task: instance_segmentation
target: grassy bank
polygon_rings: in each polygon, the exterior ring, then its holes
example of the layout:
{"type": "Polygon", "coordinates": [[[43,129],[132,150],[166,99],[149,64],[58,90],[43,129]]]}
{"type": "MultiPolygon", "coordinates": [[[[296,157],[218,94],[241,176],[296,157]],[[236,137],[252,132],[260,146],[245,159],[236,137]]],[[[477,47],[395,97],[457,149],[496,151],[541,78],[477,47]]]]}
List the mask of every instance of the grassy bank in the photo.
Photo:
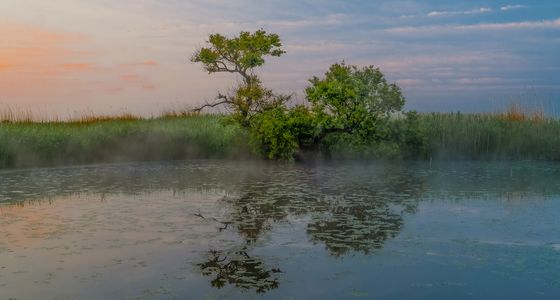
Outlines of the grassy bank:
{"type": "Polygon", "coordinates": [[[533,160],[543,160],[560,161],[560,120],[543,117],[539,114],[527,115],[510,111],[506,113],[489,115],[471,114],[431,114],[422,116],[420,124],[425,138],[427,147],[423,156],[444,159],[468,159],[533,160]]]}
{"type": "Polygon", "coordinates": [[[89,118],[68,122],[34,122],[30,121],[0,122],[0,168],[27,167],[107,162],[154,160],[165,160],[195,158],[229,158],[249,155],[251,151],[247,148],[243,130],[235,126],[222,126],[219,116],[189,116],[187,117],[166,117],[151,119],[142,119],[131,117],[105,118],[89,118]]]}
{"type": "Polygon", "coordinates": [[[560,161],[560,119],[546,118],[541,114],[529,114],[511,110],[505,113],[481,114],[442,113],[418,114],[411,118],[397,118],[392,121],[387,131],[388,139],[375,145],[360,145],[348,137],[335,137],[330,141],[331,156],[337,158],[363,158],[367,159],[376,158],[403,159],[468,160],[531,160],[560,161]]]}
{"type": "MultiPolygon", "coordinates": [[[[146,119],[129,116],[100,118],[90,117],[68,122],[35,122],[30,120],[5,122],[0,122],[0,168],[28,167],[107,162],[207,158],[235,158],[252,156],[245,130],[232,125],[223,125],[221,116],[174,116],[146,119]]],[[[560,120],[534,115],[508,112],[500,114],[420,114],[413,118],[398,118],[393,121],[388,131],[389,140],[376,145],[356,146],[346,137],[336,137],[328,141],[332,158],[448,159],[489,160],[539,160],[560,161],[560,120]]]]}

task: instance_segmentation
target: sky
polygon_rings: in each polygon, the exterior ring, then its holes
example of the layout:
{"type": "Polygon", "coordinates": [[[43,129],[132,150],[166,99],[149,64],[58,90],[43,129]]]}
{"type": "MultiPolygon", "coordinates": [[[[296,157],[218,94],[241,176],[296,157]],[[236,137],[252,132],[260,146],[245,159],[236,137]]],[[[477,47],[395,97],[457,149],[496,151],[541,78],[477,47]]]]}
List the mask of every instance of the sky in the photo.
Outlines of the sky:
{"type": "Polygon", "coordinates": [[[280,1],[246,0],[0,0],[0,109],[7,107],[63,117],[86,113],[117,113],[128,112],[150,116],[169,110],[190,107],[212,100],[218,91],[227,92],[239,80],[229,74],[207,74],[200,66],[188,61],[193,52],[204,44],[209,34],[220,33],[232,36],[240,32],[260,29],[279,34],[287,53],[279,58],[270,58],[259,72],[267,86],[280,92],[294,93],[296,101],[302,101],[309,77],[322,75],[332,63],[344,61],[350,64],[379,66],[388,79],[402,87],[407,100],[407,108],[422,111],[489,111],[506,102],[531,102],[556,110],[560,100],[560,0],[453,1],[422,1],[400,0],[384,1],[284,0],[280,1]]]}

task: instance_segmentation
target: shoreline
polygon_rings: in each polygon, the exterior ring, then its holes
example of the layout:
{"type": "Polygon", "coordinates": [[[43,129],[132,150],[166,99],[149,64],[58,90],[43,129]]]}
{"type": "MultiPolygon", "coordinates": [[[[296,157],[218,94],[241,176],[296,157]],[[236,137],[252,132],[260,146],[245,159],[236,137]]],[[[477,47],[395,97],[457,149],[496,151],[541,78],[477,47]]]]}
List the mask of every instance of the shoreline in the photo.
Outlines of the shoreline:
{"type": "MultiPolygon", "coordinates": [[[[261,159],[251,151],[249,138],[243,129],[234,125],[224,125],[224,115],[179,115],[151,119],[133,118],[100,118],[87,121],[59,122],[0,122],[0,169],[9,169],[124,162],[197,159],[261,159]]],[[[560,119],[520,115],[496,114],[424,113],[419,116],[414,128],[407,127],[402,118],[392,120],[387,139],[374,145],[354,146],[348,137],[334,136],[329,142],[328,153],[312,153],[311,158],[341,160],[363,159],[416,160],[494,160],[517,161],[521,160],[560,161],[560,119]],[[414,130],[414,141],[407,138],[410,130],[414,130]]]]}

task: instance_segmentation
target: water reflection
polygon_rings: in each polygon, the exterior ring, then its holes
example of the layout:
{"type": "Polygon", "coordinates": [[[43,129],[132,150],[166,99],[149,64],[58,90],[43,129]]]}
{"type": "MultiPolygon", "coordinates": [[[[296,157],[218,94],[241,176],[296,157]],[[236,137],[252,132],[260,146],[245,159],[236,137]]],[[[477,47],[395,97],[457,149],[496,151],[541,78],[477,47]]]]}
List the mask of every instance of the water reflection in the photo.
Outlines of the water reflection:
{"type": "Polygon", "coordinates": [[[279,279],[277,275],[281,270],[277,268],[272,268],[268,269],[262,261],[257,257],[251,257],[248,253],[246,247],[236,251],[232,250],[226,252],[214,250],[209,251],[209,256],[208,260],[198,265],[203,275],[211,277],[211,286],[219,289],[224,287],[227,283],[243,289],[253,289],[258,293],[263,293],[279,287],[279,279]]]}
{"type": "Polygon", "coordinates": [[[313,242],[319,242],[324,243],[326,248],[332,255],[341,256],[353,251],[368,254],[373,250],[381,248],[386,240],[397,235],[404,223],[401,214],[393,213],[385,203],[377,203],[372,201],[359,204],[354,203],[336,204],[328,211],[314,218],[312,222],[308,224],[307,232],[313,242]]]}
{"type": "Polygon", "coordinates": [[[274,223],[285,222],[288,215],[306,215],[310,217],[307,232],[311,241],[324,244],[329,253],[335,256],[342,256],[350,252],[361,252],[365,254],[380,248],[386,240],[397,235],[403,224],[403,213],[415,213],[419,197],[424,189],[424,177],[416,176],[401,168],[379,166],[375,169],[359,168],[348,170],[339,170],[335,168],[328,168],[319,171],[303,170],[299,172],[274,173],[267,177],[259,177],[260,184],[253,182],[242,183],[239,197],[227,197],[222,201],[231,208],[225,224],[231,224],[249,245],[272,228],[274,223]]]}
{"type": "MultiPolygon", "coordinates": [[[[237,184],[235,190],[230,190],[230,195],[223,198],[221,202],[229,210],[219,219],[211,217],[218,224],[217,231],[230,230],[234,231],[244,240],[241,244],[224,251],[210,251],[208,261],[198,264],[205,275],[212,276],[211,285],[219,288],[228,283],[246,289],[252,289],[259,293],[278,287],[280,283],[277,278],[271,279],[272,275],[280,270],[274,267],[266,267],[259,256],[248,256],[254,244],[271,230],[275,224],[288,222],[288,216],[304,216],[308,218],[307,231],[310,241],[316,244],[322,244],[331,255],[338,257],[358,252],[366,255],[382,247],[385,241],[397,235],[404,225],[403,214],[415,212],[418,204],[418,198],[423,192],[425,179],[421,176],[414,176],[404,169],[393,166],[380,166],[372,170],[368,168],[342,169],[327,166],[323,169],[278,169],[274,172],[261,174],[257,177],[246,177],[244,181],[237,184]],[[236,247],[242,247],[243,251],[236,251],[236,247]]],[[[217,248],[221,245],[210,245],[217,248]]]]}
{"type": "MultiPolygon", "coordinates": [[[[399,235],[405,226],[406,217],[418,213],[420,202],[443,198],[449,201],[484,197],[516,203],[560,194],[559,168],[521,164],[513,167],[500,165],[489,168],[483,164],[463,164],[431,167],[422,163],[331,164],[316,166],[263,164],[254,165],[206,161],[197,162],[112,165],[0,172],[0,202],[7,203],[2,208],[2,240],[0,246],[13,243],[6,248],[29,247],[33,238],[51,236],[58,232],[69,232],[73,224],[62,216],[69,213],[59,209],[47,209],[68,206],[52,200],[67,197],[74,212],[80,211],[80,204],[74,203],[75,198],[96,194],[102,199],[107,196],[123,195],[148,197],[147,201],[139,202],[132,216],[129,205],[133,205],[133,200],[120,206],[114,200],[106,210],[123,222],[105,226],[100,218],[98,222],[110,230],[125,234],[129,227],[115,228],[110,226],[132,226],[123,221],[153,217],[155,221],[140,228],[153,228],[154,232],[172,234],[181,230],[181,236],[170,238],[169,244],[204,244],[205,250],[189,261],[212,288],[223,289],[229,286],[262,294],[278,288],[283,284],[283,278],[297,275],[284,270],[281,261],[257,251],[274,233],[275,228],[289,224],[295,217],[304,223],[307,242],[317,246],[332,257],[343,258],[358,255],[369,255],[383,248],[386,242],[399,235]],[[180,200],[158,199],[157,191],[171,191],[180,200]],[[26,230],[27,224],[34,224],[26,239],[12,237],[26,230]],[[206,225],[214,229],[212,235],[202,230],[206,225]],[[193,202],[192,194],[200,194],[202,198],[193,202]],[[41,222],[45,217],[53,218],[43,226],[41,222]],[[163,207],[154,217],[155,207],[163,207]],[[168,215],[175,211],[174,220],[168,215]],[[59,229],[64,223],[66,230],[59,229]],[[177,228],[179,223],[185,228],[177,228]]],[[[158,241],[159,236],[152,236],[146,241],[158,241]]],[[[88,207],[93,219],[96,208],[88,207]]],[[[142,236],[142,230],[134,229],[133,233],[142,236]]]]}

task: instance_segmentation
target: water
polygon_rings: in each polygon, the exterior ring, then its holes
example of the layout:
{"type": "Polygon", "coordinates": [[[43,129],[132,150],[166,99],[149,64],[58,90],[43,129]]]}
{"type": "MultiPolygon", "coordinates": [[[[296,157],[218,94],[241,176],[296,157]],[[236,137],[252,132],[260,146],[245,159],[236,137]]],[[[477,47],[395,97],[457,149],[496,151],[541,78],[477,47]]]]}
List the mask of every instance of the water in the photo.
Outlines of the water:
{"type": "Polygon", "coordinates": [[[214,161],[144,163],[7,171],[0,171],[0,299],[493,299],[559,299],[560,292],[560,165],[529,162],[507,163],[481,163],[465,162],[432,164],[421,162],[382,163],[336,163],[311,166],[214,161]]]}

